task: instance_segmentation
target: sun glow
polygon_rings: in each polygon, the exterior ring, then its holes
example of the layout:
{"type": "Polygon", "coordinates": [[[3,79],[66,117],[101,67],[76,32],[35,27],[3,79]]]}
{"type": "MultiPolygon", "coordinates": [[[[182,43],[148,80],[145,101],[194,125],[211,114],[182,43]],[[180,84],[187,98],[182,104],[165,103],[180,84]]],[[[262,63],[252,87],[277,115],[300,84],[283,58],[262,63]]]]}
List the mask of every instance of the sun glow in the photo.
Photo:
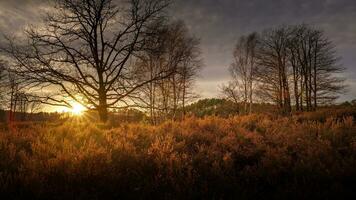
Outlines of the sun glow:
{"type": "Polygon", "coordinates": [[[72,107],[69,111],[74,115],[75,115],[79,116],[83,114],[86,109],[85,107],[78,103],[74,103],[72,106],[72,107]]]}

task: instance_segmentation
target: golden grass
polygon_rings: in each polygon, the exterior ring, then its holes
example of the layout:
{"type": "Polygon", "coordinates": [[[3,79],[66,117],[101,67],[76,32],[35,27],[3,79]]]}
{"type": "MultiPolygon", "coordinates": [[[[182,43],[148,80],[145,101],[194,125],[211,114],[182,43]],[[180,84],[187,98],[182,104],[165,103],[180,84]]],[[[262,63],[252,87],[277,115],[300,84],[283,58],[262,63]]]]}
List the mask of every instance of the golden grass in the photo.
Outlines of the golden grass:
{"type": "Polygon", "coordinates": [[[17,198],[62,199],[116,199],[120,198],[141,199],[153,198],[166,199],[188,199],[263,198],[269,197],[282,198],[328,197],[330,195],[353,195],[356,178],[356,139],[355,110],[342,109],[295,115],[291,117],[281,117],[269,115],[255,115],[225,118],[209,117],[202,119],[192,117],[179,122],[170,121],[158,126],[125,123],[113,126],[80,121],[69,121],[62,124],[48,124],[44,123],[15,125],[11,127],[3,127],[0,132],[0,191],[2,195],[17,198]]]}

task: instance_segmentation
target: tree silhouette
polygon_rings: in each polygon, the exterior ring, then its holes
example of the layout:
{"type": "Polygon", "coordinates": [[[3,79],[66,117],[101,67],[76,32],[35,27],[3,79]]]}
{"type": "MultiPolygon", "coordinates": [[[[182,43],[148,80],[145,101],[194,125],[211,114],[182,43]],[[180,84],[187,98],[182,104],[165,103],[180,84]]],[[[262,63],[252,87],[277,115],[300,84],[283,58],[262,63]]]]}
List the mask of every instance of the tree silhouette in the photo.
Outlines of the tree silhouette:
{"type": "Polygon", "coordinates": [[[164,36],[159,38],[162,40],[153,40],[151,46],[156,47],[158,44],[159,48],[151,48],[142,53],[140,61],[138,65],[142,70],[143,79],[148,79],[144,76],[155,77],[160,68],[176,68],[175,72],[170,75],[167,79],[154,81],[144,87],[141,87],[139,96],[142,102],[142,107],[146,107],[152,123],[157,123],[158,117],[162,119],[168,117],[176,118],[181,107],[183,116],[184,115],[185,105],[195,96],[192,87],[199,71],[202,65],[200,59],[199,40],[196,38],[190,35],[188,30],[183,21],[174,21],[162,27],[161,34],[164,36]]]}
{"type": "Polygon", "coordinates": [[[254,33],[248,36],[242,36],[236,46],[234,53],[234,62],[230,69],[233,79],[228,85],[222,87],[222,91],[225,96],[236,103],[243,102],[245,106],[245,113],[248,100],[252,101],[252,94],[255,93],[261,100],[275,103],[283,113],[288,114],[292,111],[293,103],[297,111],[309,111],[316,110],[318,106],[333,103],[345,90],[344,79],[339,74],[345,69],[338,64],[339,58],[337,57],[335,49],[331,41],[324,35],[323,31],[316,29],[304,24],[292,26],[282,26],[275,28],[265,30],[257,35],[254,33]]]}
{"type": "Polygon", "coordinates": [[[166,68],[158,72],[155,76],[145,80],[137,79],[137,69],[134,65],[137,54],[145,48],[148,36],[154,35],[156,30],[155,26],[159,26],[164,20],[163,14],[165,9],[169,4],[169,0],[133,0],[116,2],[111,0],[57,0],[53,8],[45,19],[43,27],[32,27],[25,32],[28,40],[26,45],[17,44],[10,39],[9,45],[5,50],[14,62],[11,70],[24,77],[36,88],[42,88],[41,101],[51,105],[71,107],[70,100],[74,100],[89,109],[98,110],[101,121],[106,121],[108,117],[108,109],[130,104],[127,97],[139,88],[153,81],[166,78],[174,69],[166,68]]]}
{"type": "Polygon", "coordinates": [[[256,70],[256,51],[258,39],[257,33],[252,33],[247,36],[240,37],[238,42],[235,47],[233,55],[234,60],[229,69],[232,79],[232,80],[229,84],[222,87],[222,91],[224,95],[229,99],[237,103],[242,100],[244,107],[244,113],[251,113],[253,101],[256,70]]]}

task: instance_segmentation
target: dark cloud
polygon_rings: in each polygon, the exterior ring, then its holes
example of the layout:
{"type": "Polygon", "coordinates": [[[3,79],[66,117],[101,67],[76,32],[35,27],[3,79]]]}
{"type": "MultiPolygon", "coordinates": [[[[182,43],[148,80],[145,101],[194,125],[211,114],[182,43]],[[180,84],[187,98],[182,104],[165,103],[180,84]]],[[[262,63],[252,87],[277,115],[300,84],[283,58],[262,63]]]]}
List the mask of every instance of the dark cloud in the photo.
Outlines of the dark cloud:
{"type": "Polygon", "coordinates": [[[356,1],[352,0],[255,0],[181,0],[176,2],[172,9],[173,15],[177,18],[184,19],[189,26],[191,31],[197,36],[201,37],[205,63],[207,68],[203,71],[202,80],[198,83],[199,89],[204,94],[209,94],[208,96],[216,96],[219,91],[210,89],[224,82],[230,77],[226,69],[230,64],[232,51],[234,44],[238,37],[249,32],[256,31],[260,31],[266,28],[287,24],[293,24],[306,23],[315,26],[324,30],[326,35],[333,41],[337,48],[339,55],[343,58],[342,63],[347,69],[345,75],[348,79],[349,89],[349,93],[342,98],[342,100],[356,98],[356,68],[354,64],[356,61],[355,55],[356,49],[356,1]]]}
{"type": "MultiPolygon", "coordinates": [[[[194,35],[201,38],[204,62],[206,66],[197,84],[197,91],[205,97],[218,95],[218,86],[229,79],[227,68],[230,64],[232,51],[234,44],[238,37],[249,32],[256,31],[260,31],[266,28],[287,24],[307,23],[323,29],[328,37],[333,41],[337,48],[339,55],[343,58],[342,63],[347,69],[346,76],[350,85],[349,94],[344,96],[343,99],[349,99],[356,98],[356,68],[354,65],[356,58],[355,54],[356,50],[356,0],[176,0],[171,9],[171,13],[175,18],[185,20],[189,28],[194,35]]],[[[22,30],[26,25],[37,23],[43,10],[48,4],[49,0],[0,0],[0,30],[4,32],[10,33],[22,30]]]]}
{"type": "Polygon", "coordinates": [[[25,27],[29,25],[38,23],[40,20],[40,18],[49,1],[45,0],[0,0],[0,32],[7,34],[20,34],[25,27]]]}

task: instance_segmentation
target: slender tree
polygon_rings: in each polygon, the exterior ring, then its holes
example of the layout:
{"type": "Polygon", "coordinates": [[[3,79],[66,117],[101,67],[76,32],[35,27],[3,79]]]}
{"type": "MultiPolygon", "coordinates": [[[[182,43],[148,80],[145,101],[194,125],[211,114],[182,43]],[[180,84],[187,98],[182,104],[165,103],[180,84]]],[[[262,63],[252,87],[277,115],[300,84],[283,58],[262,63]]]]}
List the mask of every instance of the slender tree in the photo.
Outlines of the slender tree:
{"type": "MultiPolygon", "coordinates": [[[[0,101],[3,101],[5,96],[5,76],[6,78],[5,69],[5,64],[1,59],[0,62],[0,101]]],[[[0,105],[0,109],[2,108],[0,105]]]]}
{"type": "Polygon", "coordinates": [[[283,113],[291,113],[291,98],[288,79],[289,75],[288,59],[288,55],[287,46],[290,35],[290,31],[288,27],[282,27],[280,28],[267,30],[263,33],[259,42],[258,53],[258,78],[261,83],[259,87],[262,87],[260,91],[263,91],[263,95],[271,97],[277,104],[283,113]]]}
{"type": "Polygon", "coordinates": [[[252,113],[252,108],[254,92],[254,84],[256,72],[256,51],[258,39],[257,33],[253,33],[246,36],[242,36],[237,43],[233,54],[234,60],[229,69],[232,79],[228,86],[223,86],[222,90],[225,96],[235,102],[242,100],[244,107],[244,113],[252,113]]]}
{"type": "Polygon", "coordinates": [[[167,24],[161,32],[162,36],[156,40],[152,40],[153,42],[150,46],[156,46],[156,48],[149,48],[141,54],[141,59],[138,66],[143,70],[143,80],[145,76],[152,77],[157,73],[157,69],[166,68],[174,68],[175,72],[173,73],[166,79],[154,81],[141,89],[139,93],[143,105],[147,107],[151,121],[154,125],[158,120],[158,115],[162,119],[169,117],[176,118],[176,117],[181,109],[184,115],[186,103],[194,96],[192,92],[192,86],[199,70],[201,65],[200,61],[199,40],[194,37],[190,36],[189,32],[182,21],[175,21],[167,24]]]}
{"type": "Polygon", "coordinates": [[[9,122],[11,122],[15,120],[15,116],[17,107],[17,103],[20,95],[21,88],[19,80],[16,75],[17,74],[9,73],[8,72],[7,86],[9,90],[8,90],[9,104],[9,114],[8,118],[9,122]]]}

